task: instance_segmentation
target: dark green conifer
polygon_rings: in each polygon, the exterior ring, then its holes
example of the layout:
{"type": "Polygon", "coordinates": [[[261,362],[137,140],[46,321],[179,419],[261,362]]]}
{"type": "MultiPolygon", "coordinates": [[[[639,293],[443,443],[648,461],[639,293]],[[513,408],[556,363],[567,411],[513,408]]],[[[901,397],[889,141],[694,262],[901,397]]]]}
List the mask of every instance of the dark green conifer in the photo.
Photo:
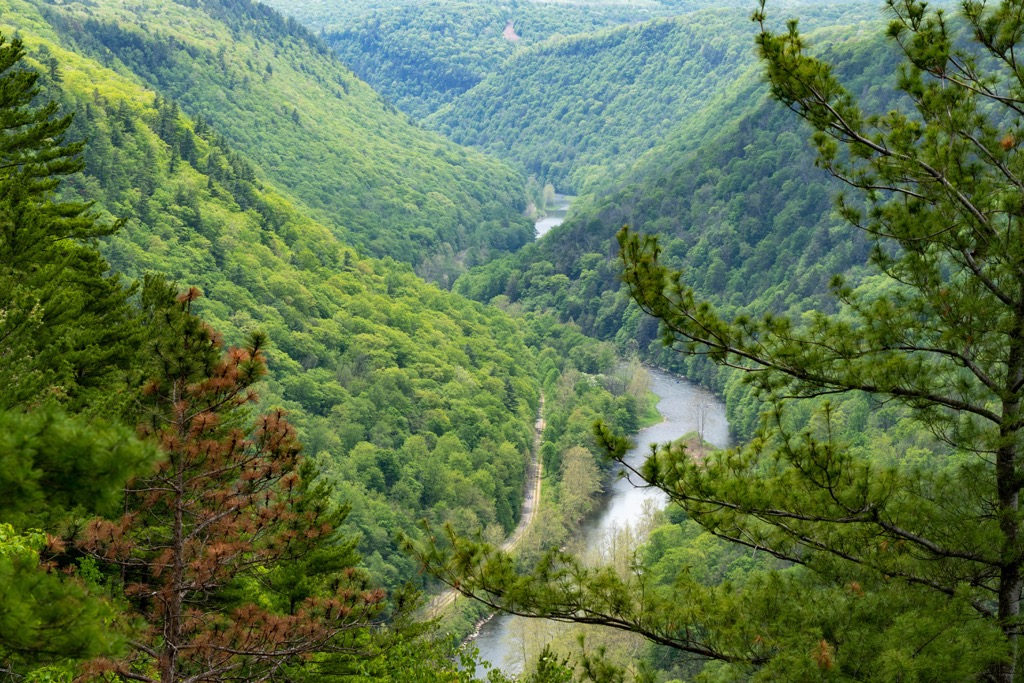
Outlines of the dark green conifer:
{"type": "Polygon", "coordinates": [[[63,136],[71,122],[71,115],[59,116],[54,102],[36,106],[38,74],[21,63],[25,52],[19,40],[8,43],[0,36],[0,387],[0,409],[31,405],[50,398],[76,409],[84,407],[89,390],[108,387],[132,354],[132,314],[126,289],[116,276],[107,276],[108,266],[96,250],[94,240],[115,230],[118,225],[99,222],[87,203],[60,201],[54,196],[61,179],[81,169],[82,142],[66,143],[63,136]]]}
{"type": "MultiPolygon", "coordinates": [[[[890,36],[906,57],[896,80],[906,108],[872,115],[840,83],[831,66],[810,55],[794,21],[780,34],[766,28],[764,6],[753,16],[761,28],[757,43],[774,97],[811,124],[819,165],[845,182],[858,195],[839,199],[839,210],[853,230],[864,230],[874,243],[871,265],[877,275],[855,286],[837,277],[832,283],[839,313],[810,312],[799,318],[727,316],[696,296],[689,276],[664,266],[657,241],[623,229],[619,237],[627,284],[636,303],[660,320],[666,345],[742,370],[768,407],[762,431],[746,447],[702,457],[674,444],[659,448],[638,472],[710,533],[786,564],[750,577],[741,585],[704,586],[682,566],[673,586],[653,586],[640,562],[633,573],[590,567],[564,554],[553,553],[524,577],[509,559],[485,545],[451,537],[454,552],[432,547],[420,556],[435,573],[464,591],[507,611],[634,631],[657,643],[718,662],[719,680],[1019,681],[1022,594],[1024,582],[1024,332],[1024,130],[1024,64],[1019,58],[1024,26],[1020,2],[963,2],[957,22],[917,0],[889,0],[890,36]],[[918,428],[944,443],[924,463],[909,457],[887,462],[843,439],[842,418],[824,397],[857,393],[877,406],[901,404],[918,428]],[[814,416],[793,429],[793,403],[814,416]]],[[[620,460],[626,444],[602,427],[598,433],[620,460]]]]}
{"type": "Polygon", "coordinates": [[[133,316],[126,289],[108,271],[93,242],[117,226],[100,224],[84,203],[58,201],[55,196],[61,178],[80,170],[82,143],[65,143],[63,138],[72,118],[58,115],[56,103],[36,104],[38,74],[25,66],[21,41],[6,42],[0,35],[0,607],[0,673],[15,680],[40,667],[113,651],[119,642],[109,626],[116,620],[109,604],[96,596],[98,587],[56,571],[76,568],[63,546],[89,515],[115,513],[119,490],[128,477],[151,460],[151,449],[141,446],[131,430],[98,417],[123,401],[114,389],[133,355],[133,316]]]}
{"type": "Polygon", "coordinates": [[[153,451],[139,443],[131,429],[104,421],[74,417],[51,407],[32,412],[0,411],[0,613],[0,679],[18,679],[36,668],[117,651],[122,638],[109,626],[118,621],[114,607],[98,596],[105,593],[99,585],[64,574],[57,569],[76,569],[59,536],[71,535],[91,514],[117,514],[120,488],[128,477],[151,460],[153,451]]]}

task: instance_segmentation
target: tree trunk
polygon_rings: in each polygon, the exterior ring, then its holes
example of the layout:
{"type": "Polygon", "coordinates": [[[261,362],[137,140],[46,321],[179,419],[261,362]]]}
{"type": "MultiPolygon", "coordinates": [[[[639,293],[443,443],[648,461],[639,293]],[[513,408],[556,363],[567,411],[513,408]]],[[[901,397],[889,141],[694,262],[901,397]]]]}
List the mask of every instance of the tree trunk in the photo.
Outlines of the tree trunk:
{"type": "MultiPolygon", "coordinates": [[[[172,453],[170,456],[173,468],[172,480],[175,493],[173,500],[174,524],[172,538],[172,558],[171,579],[166,586],[165,607],[167,611],[164,632],[164,642],[160,673],[161,683],[174,683],[177,678],[178,649],[181,643],[182,597],[182,590],[184,578],[184,516],[185,476],[182,453],[172,453]]],[[[182,417],[177,430],[183,444],[187,438],[187,421],[182,417]]]]}
{"type": "Polygon", "coordinates": [[[996,456],[996,479],[1000,526],[1003,538],[998,596],[998,620],[1009,644],[1007,662],[996,667],[991,678],[1000,683],[1014,682],[1017,655],[1020,605],[1022,586],[1022,561],[1019,512],[1020,480],[1018,462],[1020,448],[1018,442],[1020,428],[1016,426],[1020,417],[1021,402],[1016,393],[1024,382],[1024,312],[1019,304],[1016,323],[1009,350],[1007,379],[1008,395],[1002,405],[1003,422],[1000,429],[1000,439],[996,456]]]}

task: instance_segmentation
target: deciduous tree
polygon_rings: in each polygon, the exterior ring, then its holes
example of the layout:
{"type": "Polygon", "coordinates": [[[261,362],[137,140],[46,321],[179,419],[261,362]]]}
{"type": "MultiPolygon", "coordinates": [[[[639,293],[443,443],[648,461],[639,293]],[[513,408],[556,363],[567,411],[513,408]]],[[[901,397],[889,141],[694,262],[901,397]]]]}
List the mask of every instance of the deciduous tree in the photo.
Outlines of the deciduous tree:
{"type": "MultiPolygon", "coordinates": [[[[672,591],[653,590],[642,571],[627,574],[587,569],[570,556],[552,555],[529,576],[519,575],[511,561],[480,546],[453,538],[455,552],[428,550],[423,559],[435,572],[491,604],[509,611],[633,630],[660,644],[715,660],[759,680],[1016,680],[1018,676],[1021,589],[1024,584],[1024,541],[1020,497],[1024,481],[1024,199],[1024,155],[1020,150],[1024,104],[1024,64],[1019,60],[1024,17],[1021,2],[963,2],[956,20],[915,0],[889,0],[889,36],[905,56],[897,81],[907,107],[882,114],[866,113],[825,62],[811,56],[795,22],[780,34],[768,29],[763,5],[753,16],[760,28],[757,43],[774,97],[812,125],[819,165],[854,189],[837,203],[845,220],[875,241],[870,263],[880,276],[861,286],[834,279],[838,314],[811,312],[802,318],[725,316],[696,297],[685,275],[663,265],[656,240],[623,230],[619,237],[627,282],[635,302],[662,322],[665,343],[685,353],[701,353],[745,373],[770,408],[761,434],[744,448],[697,459],[681,447],[665,446],[653,453],[639,473],[708,530],[722,538],[783,560],[789,569],[757,574],[741,586],[704,586],[682,573],[672,591]],[[846,446],[834,411],[822,397],[856,392],[905,406],[918,425],[948,445],[929,462],[884,464],[846,446]],[[789,429],[786,406],[801,400],[817,401],[819,412],[800,432],[789,429]]],[[[621,458],[625,443],[602,429],[612,453],[621,458]]]]}

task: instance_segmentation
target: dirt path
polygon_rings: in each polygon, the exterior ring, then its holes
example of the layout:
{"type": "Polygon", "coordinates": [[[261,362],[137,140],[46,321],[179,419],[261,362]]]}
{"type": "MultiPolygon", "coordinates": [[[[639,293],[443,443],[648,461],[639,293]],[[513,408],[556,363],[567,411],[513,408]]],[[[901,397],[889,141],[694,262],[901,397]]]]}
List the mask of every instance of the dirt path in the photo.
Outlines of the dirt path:
{"type": "MultiPolygon", "coordinates": [[[[515,549],[522,540],[527,530],[532,524],[540,507],[541,496],[542,463],[540,456],[542,437],[546,424],[543,418],[545,398],[542,392],[540,399],[538,414],[535,424],[535,430],[531,461],[527,466],[524,499],[521,509],[520,521],[512,533],[499,547],[503,551],[507,552],[515,549]]],[[[431,600],[427,608],[427,617],[432,619],[437,617],[454,602],[459,593],[454,589],[448,589],[431,600]]]]}
{"type": "Polygon", "coordinates": [[[542,463],[540,456],[541,440],[546,424],[543,418],[544,398],[542,393],[537,419],[535,423],[535,431],[531,463],[527,466],[526,479],[526,490],[521,510],[521,519],[517,526],[509,537],[499,548],[504,551],[511,551],[520,543],[526,531],[533,522],[540,507],[541,496],[542,463]]]}

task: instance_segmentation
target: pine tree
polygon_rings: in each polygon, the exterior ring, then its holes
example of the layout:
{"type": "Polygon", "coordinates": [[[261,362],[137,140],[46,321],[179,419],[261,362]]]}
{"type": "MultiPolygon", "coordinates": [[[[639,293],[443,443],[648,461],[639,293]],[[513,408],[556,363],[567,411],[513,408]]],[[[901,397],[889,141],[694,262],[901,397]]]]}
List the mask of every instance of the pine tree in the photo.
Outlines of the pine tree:
{"type": "Polygon", "coordinates": [[[53,408],[28,413],[0,411],[0,606],[0,678],[17,680],[40,667],[117,652],[124,639],[109,626],[116,621],[114,607],[103,599],[103,591],[65,573],[77,568],[65,550],[65,542],[90,515],[116,513],[123,481],[152,462],[152,450],[141,445],[130,429],[103,421],[70,416],[53,408]]]}
{"type": "Polygon", "coordinates": [[[115,227],[98,223],[85,204],[54,200],[61,178],[79,169],[82,144],[62,142],[71,117],[58,115],[56,103],[36,104],[38,74],[24,65],[21,41],[7,43],[0,35],[0,594],[0,674],[16,680],[41,667],[118,651],[120,637],[110,628],[112,609],[96,588],[71,575],[76,567],[63,545],[89,516],[115,512],[124,480],[152,462],[152,450],[140,444],[132,431],[109,420],[110,407],[120,405],[124,395],[112,391],[128,367],[134,344],[133,316],[127,291],[116,278],[106,276],[107,266],[91,242],[115,227]],[[93,417],[74,414],[89,409],[93,417]]]}
{"type": "MultiPolygon", "coordinates": [[[[665,344],[686,353],[700,353],[744,373],[769,408],[762,431],[747,447],[701,459],[672,444],[659,449],[638,472],[713,535],[784,561],[788,569],[756,574],[742,585],[703,586],[682,572],[671,590],[651,586],[641,570],[625,576],[555,553],[524,577],[509,559],[482,545],[451,537],[454,551],[435,546],[420,552],[423,562],[445,580],[503,610],[632,630],[658,643],[723,663],[732,675],[763,680],[988,680],[1006,683],[1019,678],[1020,601],[1024,577],[1024,529],[1019,497],[1024,486],[1024,162],[1024,64],[1018,60],[1024,20],[1020,2],[963,2],[956,21],[916,0],[889,0],[889,35],[905,56],[897,84],[909,107],[879,115],[864,112],[827,64],[809,55],[795,21],[781,34],[767,29],[764,5],[754,16],[772,95],[812,125],[819,166],[846,182],[856,195],[838,198],[842,217],[875,240],[871,263],[881,277],[859,286],[834,278],[838,314],[812,312],[800,318],[725,316],[696,297],[685,275],[664,266],[656,239],[623,230],[619,236],[626,282],[637,304],[661,321],[665,344]],[[949,446],[927,463],[884,464],[847,446],[828,396],[855,393],[904,406],[919,426],[949,446]],[[803,400],[820,407],[801,431],[790,430],[789,407],[803,400]]],[[[617,458],[626,450],[624,442],[602,428],[599,433],[617,458]]]]}
{"type": "Polygon", "coordinates": [[[88,671],[95,676],[137,681],[264,680],[316,653],[346,652],[353,656],[369,646],[368,635],[384,612],[384,592],[367,585],[353,565],[352,545],[340,546],[340,556],[325,545],[333,540],[338,517],[299,479],[300,449],[294,430],[277,410],[261,416],[250,426],[244,407],[256,401],[253,385],[264,375],[263,335],[253,334],[245,347],[223,351],[219,336],[192,314],[191,307],[200,294],[194,288],[170,302],[168,285],[151,278],[142,297],[150,325],[151,378],[143,391],[139,431],[158,444],[165,457],[154,473],[135,478],[126,488],[125,513],[119,520],[93,520],[82,546],[102,561],[119,568],[127,598],[147,624],[127,658],[94,660],[88,671]]]}
{"type": "Polygon", "coordinates": [[[24,50],[19,40],[8,43],[0,35],[0,387],[0,409],[36,404],[49,396],[76,410],[88,404],[89,390],[106,390],[128,364],[134,349],[133,316],[126,289],[116,276],[107,276],[108,267],[92,242],[117,228],[116,224],[100,224],[86,203],[58,201],[53,196],[62,178],[81,169],[82,142],[64,143],[64,135],[71,122],[71,115],[59,116],[55,101],[36,106],[38,73],[23,65],[24,50]]]}

